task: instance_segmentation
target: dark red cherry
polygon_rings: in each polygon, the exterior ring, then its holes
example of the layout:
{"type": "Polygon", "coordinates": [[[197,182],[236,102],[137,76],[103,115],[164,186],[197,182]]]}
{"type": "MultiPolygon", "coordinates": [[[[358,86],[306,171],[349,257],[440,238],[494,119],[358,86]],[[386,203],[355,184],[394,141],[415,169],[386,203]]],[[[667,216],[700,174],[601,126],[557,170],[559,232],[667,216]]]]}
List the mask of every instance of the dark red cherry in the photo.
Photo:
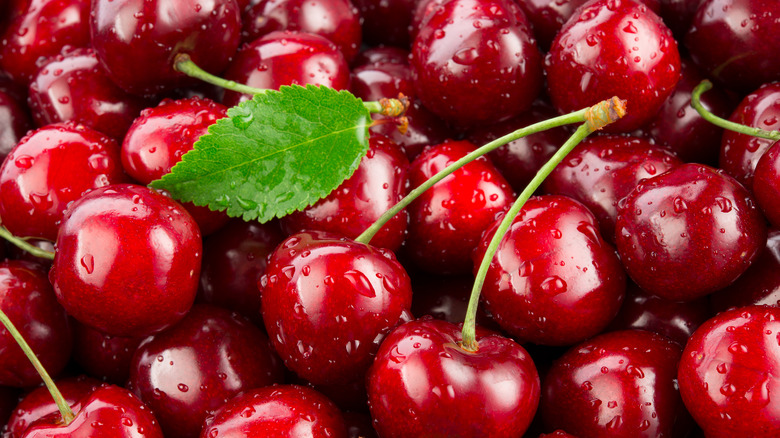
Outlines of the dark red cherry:
{"type": "Polygon", "coordinates": [[[509,119],[527,110],[541,90],[543,77],[540,53],[534,42],[528,22],[521,10],[514,2],[502,0],[451,0],[437,8],[420,30],[413,43],[411,62],[417,96],[427,108],[449,123],[461,127],[473,126],[509,119]]]}
{"type": "Polygon", "coordinates": [[[649,140],[633,137],[612,135],[591,137],[575,148],[544,182],[544,192],[568,196],[585,204],[596,217],[602,234],[607,241],[614,242],[614,236],[618,202],[626,196],[644,179],[659,175],[683,163],[673,153],[654,145],[649,140]]]}
{"type": "Polygon", "coordinates": [[[348,437],[343,417],[338,408],[323,395],[312,389],[296,385],[275,385],[249,391],[230,400],[223,408],[218,411],[209,425],[201,433],[201,438],[240,438],[250,436],[327,438],[344,438],[348,437]]]}
{"type": "Polygon", "coordinates": [[[767,306],[748,306],[721,313],[701,326],[687,343],[680,362],[678,379],[681,395],[686,407],[708,438],[743,436],[758,437],[775,437],[780,429],[780,416],[776,399],[780,391],[780,345],[778,338],[780,332],[780,308],[767,306]]]}
{"type": "Polygon", "coordinates": [[[74,328],[74,337],[73,360],[89,375],[107,382],[123,386],[127,381],[130,370],[130,361],[139,344],[143,341],[143,337],[123,337],[108,335],[76,321],[72,324],[74,328]]]}
{"type": "MultiPolygon", "coordinates": [[[[410,261],[416,266],[428,272],[443,274],[468,272],[471,267],[471,253],[478,243],[482,232],[495,221],[497,215],[509,209],[514,198],[511,188],[492,163],[486,157],[480,157],[445,178],[415,200],[408,208],[410,217],[409,232],[404,250],[410,261]]],[[[424,150],[412,163],[409,173],[410,187],[416,187],[449,165],[476,149],[469,141],[449,141],[424,150]]]]}
{"type": "MultiPolygon", "coordinates": [[[[62,371],[70,358],[73,341],[72,331],[65,311],[58,303],[51,286],[47,280],[45,271],[38,266],[29,262],[12,260],[0,262],[0,307],[19,331],[48,372],[55,376],[62,371]]],[[[30,387],[40,383],[41,379],[38,373],[5,327],[0,329],[0,385],[19,387],[30,387]]]]}
{"type": "MultiPolygon", "coordinates": [[[[369,140],[369,149],[354,174],[327,196],[306,209],[284,216],[281,220],[282,227],[289,235],[304,230],[319,230],[331,232],[355,239],[382,215],[402,199],[408,193],[407,174],[409,163],[405,155],[395,143],[382,135],[372,135],[369,140]]],[[[389,221],[372,239],[371,244],[376,247],[386,248],[395,251],[400,247],[405,238],[408,219],[408,213],[404,210],[389,221]]]]}
{"type": "MultiPolygon", "coordinates": [[[[412,314],[418,317],[429,315],[436,319],[447,321],[454,324],[462,323],[465,318],[474,280],[473,276],[469,275],[447,276],[438,276],[427,274],[423,274],[412,278],[413,295],[412,314]]],[[[476,319],[477,325],[487,329],[497,331],[501,330],[483,306],[478,306],[476,319]]]]}
{"type": "Polygon", "coordinates": [[[81,322],[111,335],[140,337],[156,332],[180,320],[190,308],[194,300],[199,277],[202,247],[201,236],[195,221],[178,203],[146,187],[124,184],[118,184],[92,191],[71,205],[65,215],[57,239],[55,260],[49,276],[58,298],[69,314],[81,322]]]}
{"type": "Polygon", "coordinates": [[[562,429],[578,437],[685,437],[688,431],[690,419],[683,406],[677,386],[677,368],[682,349],[678,344],[663,336],[642,330],[628,330],[603,334],[572,348],[554,363],[543,380],[540,410],[547,430],[562,429]]]}
{"type": "Polygon", "coordinates": [[[23,13],[12,20],[0,39],[0,69],[8,73],[14,81],[20,84],[27,85],[40,67],[39,62],[47,57],[55,56],[65,47],[87,47],[90,43],[89,16],[90,0],[29,0],[23,13]]]}
{"type": "Polygon", "coordinates": [[[776,227],[780,227],[780,189],[780,142],[776,142],[773,146],[768,149],[761,157],[756,166],[754,177],[753,192],[759,206],[771,224],[776,227]]]}
{"type": "Polygon", "coordinates": [[[355,0],[354,4],[358,7],[362,23],[362,32],[364,41],[371,45],[388,45],[408,49],[411,43],[409,29],[412,19],[412,12],[417,2],[416,0],[355,0]]]}
{"type": "Polygon", "coordinates": [[[653,118],[663,103],[674,90],[680,76],[680,58],[676,43],[670,31],[658,16],[644,5],[634,0],[592,0],[578,9],[557,35],[546,58],[547,89],[553,103],[560,112],[567,113],[592,105],[602,100],[617,96],[627,101],[627,116],[605,128],[611,132],[624,132],[638,128],[653,118]]]}
{"type": "Polygon", "coordinates": [[[410,53],[406,50],[398,47],[386,46],[381,46],[377,47],[372,47],[360,52],[353,61],[354,67],[367,66],[380,66],[383,64],[399,64],[408,66],[410,53]]]}
{"type": "Polygon", "coordinates": [[[286,366],[303,378],[315,384],[329,384],[344,383],[362,379],[385,335],[407,317],[411,304],[411,289],[409,276],[390,251],[362,244],[326,232],[312,231],[295,234],[282,242],[270,257],[266,271],[259,284],[263,317],[268,334],[286,366]]]}
{"type": "MultiPolygon", "coordinates": [[[[720,153],[719,166],[749,189],[753,188],[753,175],[758,162],[763,154],[773,145],[773,141],[726,130],[723,134],[720,153]]],[[[780,130],[780,82],[765,85],[745,97],[731,115],[730,120],[737,123],[766,130],[780,130]]]]}
{"type": "Polygon", "coordinates": [[[535,36],[540,48],[544,51],[548,51],[553,40],[558,32],[578,7],[587,2],[587,0],[520,0],[518,3],[525,13],[532,25],[535,36]]]}
{"type": "Polygon", "coordinates": [[[15,98],[10,94],[0,90],[0,164],[29,130],[33,129],[33,125],[31,121],[30,117],[27,113],[27,109],[23,103],[15,98]]]}
{"type": "Polygon", "coordinates": [[[766,241],[767,234],[765,221],[747,190],[734,179],[715,169],[700,164],[684,164],[656,177],[646,180],[625,198],[618,211],[615,236],[618,251],[629,275],[642,289],[669,300],[688,301],[705,295],[727,286],[743,273],[758,256],[766,241]]]}
{"type": "Polygon", "coordinates": [[[378,438],[376,432],[373,428],[371,418],[366,414],[354,412],[344,412],[343,416],[347,430],[347,438],[378,438]]]}
{"type": "Polygon", "coordinates": [[[480,437],[520,437],[528,427],[536,410],[539,398],[539,376],[530,355],[516,342],[491,332],[481,331],[477,334],[478,351],[466,351],[460,346],[461,338],[460,327],[444,321],[425,319],[406,323],[392,332],[383,343],[367,377],[370,411],[378,434],[384,438],[404,438],[437,436],[480,437]]]}
{"type": "Polygon", "coordinates": [[[39,126],[60,122],[71,121],[77,122],[101,132],[121,141],[130,125],[148,103],[143,99],[128,94],[114,84],[107,76],[104,69],[100,66],[93,50],[84,48],[72,51],[43,63],[41,68],[31,81],[28,100],[34,119],[39,126]]]}
{"type": "MultiPolygon", "coordinates": [[[[571,345],[600,333],[616,315],[624,298],[626,277],[613,247],[600,236],[596,219],[586,207],[573,199],[561,196],[542,196],[531,198],[515,218],[490,265],[482,291],[482,296],[488,310],[501,327],[519,341],[545,345],[571,345]]],[[[480,243],[473,255],[475,273],[478,269],[500,221],[496,221],[483,235],[480,243]]]]}
{"type": "Polygon", "coordinates": [[[182,321],[162,332],[148,338],[141,344],[133,357],[128,387],[152,409],[166,434],[183,438],[196,437],[200,434],[204,419],[215,412],[234,396],[251,389],[282,382],[283,376],[283,365],[273,351],[265,334],[247,320],[227,310],[203,305],[195,305],[182,321]]]}
{"type": "Polygon", "coordinates": [[[181,0],[174,2],[159,0],[93,0],[91,8],[91,24],[92,44],[101,63],[113,81],[126,91],[136,94],[153,94],[193,82],[173,68],[174,58],[179,54],[187,54],[200,67],[211,73],[219,73],[225,69],[238,47],[240,39],[240,11],[235,0],[216,0],[208,2],[200,2],[196,0],[181,0]]]}
{"type": "MultiPolygon", "coordinates": [[[[224,75],[228,79],[260,89],[278,89],[281,85],[303,84],[324,85],[339,90],[349,88],[349,68],[343,55],[333,43],[322,36],[300,32],[278,31],[266,35],[242,47],[236,55],[224,75]]],[[[249,99],[250,95],[227,91],[222,101],[228,108],[249,99]]]]}
{"type": "Polygon", "coordinates": [[[765,83],[780,80],[780,63],[772,48],[780,44],[780,31],[778,31],[778,6],[776,0],[703,0],[699,5],[684,41],[694,62],[698,65],[710,76],[725,86],[741,92],[750,92],[765,83]]]}
{"type": "Polygon", "coordinates": [[[660,15],[669,28],[671,29],[678,40],[682,40],[690,28],[693,19],[695,15],[701,0],[660,0],[660,15]]]}
{"type": "Polygon", "coordinates": [[[115,140],[101,133],[80,125],[67,123],[51,125],[39,129],[24,137],[8,156],[0,169],[0,215],[3,219],[3,225],[14,235],[22,237],[41,237],[52,241],[56,239],[57,231],[65,209],[68,204],[78,199],[89,190],[128,181],[120,165],[119,148],[115,140]]]}
{"type": "Polygon", "coordinates": [[[74,411],[76,415],[74,421],[67,425],[62,424],[60,413],[56,413],[40,419],[32,424],[22,438],[58,438],[81,437],[120,438],[162,438],[163,434],[151,410],[129,391],[117,386],[105,384],[95,389],[88,397],[82,399],[74,411]]]}
{"type": "Polygon", "coordinates": [[[242,13],[243,28],[242,39],[247,42],[252,41],[274,31],[283,31],[287,30],[305,32],[322,36],[333,42],[343,54],[347,62],[351,62],[357,53],[361,43],[361,29],[359,12],[355,6],[348,0],[260,0],[242,13]]]}

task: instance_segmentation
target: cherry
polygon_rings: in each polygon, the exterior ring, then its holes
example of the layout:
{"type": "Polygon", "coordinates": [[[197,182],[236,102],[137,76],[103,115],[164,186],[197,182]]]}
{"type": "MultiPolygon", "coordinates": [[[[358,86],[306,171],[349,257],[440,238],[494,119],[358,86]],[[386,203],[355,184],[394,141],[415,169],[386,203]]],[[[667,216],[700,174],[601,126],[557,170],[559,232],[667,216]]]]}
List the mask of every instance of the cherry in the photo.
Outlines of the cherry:
{"type": "Polygon", "coordinates": [[[627,330],[602,334],[572,348],[554,363],[543,380],[540,410],[547,430],[562,429],[578,437],[617,437],[621,436],[644,437],[682,437],[686,435],[690,420],[682,404],[676,381],[677,369],[682,349],[678,344],[660,335],[640,330],[627,330]]]}
{"type": "Polygon", "coordinates": [[[459,327],[448,322],[430,319],[408,322],[392,332],[383,343],[367,376],[370,411],[378,434],[384,438],[438,436],[481,437],[520,437],[528,427],[536,410],[539,398],[539,377],[531,357],[520,345],[509,339],[490,332],[477,332],[478,351],[465,351],[459,344],[461,340],[459,327]],[[479,421],[453,421],[453,419],[473,419],[476,414],[479,421]]]}
{"type": "Polygon", "coordinates": [[[768,149],[761,157],[756,166],[754,177],[753,191],[757,202],[766,217],[773,226],[780,227],[780,206],[777,201],[780,197],[780,142],[776,142],[773,146],[768,149]]]}
{"type": "MultiPolygon", "coordinates": [[[[349,69],[344,57],[333,43],[322,36],[305,33],[276,31],[268,34],[244,46],[236,55],[224,75],[226,79],[260,89],[278,89],[281,85],[305,84],[325,85],[338,90],[347,89],[349,84],[349,69]]],[[[222,102],[229,107],[251,98],[249,95],[227,91],[222,102]]]]}
{"type": "Polygon", "coordinates": [[[180,320],[193,304],[199,277],[202,243],[197,225],[189,214],[176,202],[148,188],[126,184],[119,184],[94,190],[72,204],[64,216],[56,242],[57,251],[49,277],[59,300],[68,313],[81,322],[109,334],[119,336],[144,336],[160,330],[180,320]]]}
{"type": "MultiPolygon", "coordinates": [[[[414,265],[426,271],[440,274],[461,273],[471,268],[470,254],[477,245],[483,230],[493,223],[497,215],[509,209],[514,197],[507,182],[487,158],[481,157],[464,166],[448,176],[418,197],[408,208],[410,217],[409,232],[404,250],[405,254],[414,265]]],[[[476,149],[469,141],[449,141],[424,150],[411,164],[409,178],[412,187],[416,187],[449,165],[476,149]]]]}
{"type": "Polygon", "coordinates": [[[93,50],[84,48],[74,50],[43,63],[41,68],[31,81],[28,100],[34,119],[39,126],[66,121],[74,121],[106,134],[121,141],[133,120],[147,104],[145,100],[128,94],[116,86],[108,77],[99,63],[93,50]]]}
{"type": "Polygon", "coordinates": [[[115,83],[126,91],[136,94],[152,94],[184,85],[188,82],[187,77],[173,69],[174,59],[179,54],[188,54],[195,63],[208,72],[218,73],[225,69],[238,47],[240,39],[240,13],[236,0],[216,0],[208,2],[199,2],[195,0],[182,0],[174,2],[159,0],[93,0],[91,8],[91,30],[93,46],[101,63],[115,83]]]}
{"type": "Polygon", "coordinates": [[[204,418],[212,414],[237,394],[255,388],[281,382],[283,378],[283,370],[281,362],[273,351],[265,334],[242,317],[223,309],[198,304],[177,324],[144,340],[133,357],[128,387],[152,409],[166,434],[183,438],[196,437],[200,434],[204,418]]]}
{"type": "Polygon", "coordinates": [[[411,305],[411,289],[409,277],[391,252],[339,237],[326,232],[311,231],[296,234],[283,241],[270,257],[266,272],[259,283],[263,317],[268,334],[286,366],[303,378],[315,384],[334,384],[360,380],[370,365],[383,337],[398,324],[409,317],[408,312],[411,305]]]}
{"type": "Polygon", "coordinates": [[[765,83],[780,80],[780,62],[770,48],[780,44],[780,32],[777,32],[777,3],[773,0],[702,0],[699,5],[685,39],[685,43],[694,62],[716,80],[725,86],[743,92],[750,92],[765,83]]]}
{"type": "MultiPolygon", "coordinates": [[[[585,206],[569,198],[560,196],[543,196],[529,199],[514,220],[488,270],[482,293],[487,308],[501,327],[521,342],[531,342],[544,345],[570,345],[600,333],[619,311],[625,292],[625,274],[613,248],[598,235],[596,218],[585,206]]],[[[483,234],[480,245],[474,253],[475,273],[500,222],[499,220],[483,234]]]]}
{"type": "Polygon", "coordinates": [[[548,51],[554,38],[563,25],[573,14],[578,7],[587,2],[587,0],[520,0],[518,3],[525,13],[532,25],[535,36],[540,48],[544,51],[548,51]]]}
{"type": "Polygon", "coordinates": [[[52,241],[56,239],[58,227],[66,207],[71,202],[76,200],[89,190],[117,183],[125,182],[127,178],[121,169],[118,144],[112,138],[84,126],[69,123],[45,126],[24,137],[9,155],[0,169],[0,213],[5,227],[16,236],[41,237],[52,241]]]}
{"type": "Polygon", "coordinates": [[[563,163],[554,170],[545,181],[543,187],[545,192],[569,196],[581,202],[591,210],[596,217],[602,234],[607,241],[614,242],[615,225],[618,202],[626,196],[644,179],[659,175],[683,163],[674,154],[654,145],[647,140],[634,137],[612,135],[587,138],[569,154],[563,163]]]}
{"type": "Polygon", "coordinates": [[[108,335],[90,327],[75,321],[73,325],[74,329],[74,337],[73,360],[89,375],[110,383],[125,385],[130,372],[130,360],[143,338],[139,337],[123,337],[108,335]]]}
{"type": "MultiPolygon", "coordinates": [[[[409,63],[409,57],[410,53],[406,50],[396,47],[388,46],[370,47],[360,52],[353,61],[354,68],[370,66],[377,66],[381,67],[385,64],[400,64],[408,67],[409,63]]],[[[411,72],[409,69],[409,78],[411,72]]],[[[404,73],[404,77],[408,76],[404,73]]]]}
{"type": "Polygon", "coordinates": [[[727,311],[715,316],[700,327],[689,340],[683,353],[679,368],[679,383],[681,395],[687,409],[707,436],[712,438],[735,436],[768,437],[775,436],[780,428],[780,414],[773,399],[780,390],[780,345],[777,340],[780,329],[780,308],[765,306],[748,306],[727,311]]]}
{"type": "Polygon", "coordinates": [[[251,436],[303,437],[318,438],[347,438],[347,432],[343,417],[337,407],[323,395],[312,389],[295,385],[275,385],[249,391],[232,399],[217,412],[210,424],[201,434],[201,438],[217,437],[224,438],[237,438],[251,436]]]}
{"type": "Polygon", "coordinates": [[[728,285],[741,275],[758,256],[766,241],[766,228],[765,221],[747,190],[732,178],[715,169],[700,164],[684,164],[642,183],[624,199],[619,208],[616,226],[616,244],[623,263],[630,277],[644,290],[669,300],[688,301],[708,294],[728,285]]]}
{"type": "MultiPolygon", "coordinates": [[[[290,214],[282,218],[281,223],[284,230],[289,234],[305,230],[319,230],[333,232],[353,239],[357,237],[370,226],[391,207],[401,200],[407,193],[407,180],[406,175],[409,163],[406,157],[399,147],[385,136],[374,135],[369,138],[369,149],[354,174],[327,196],[304,210],[290,214]]],[[[400,247],[405,237],[408,219],[408,213],[404,210],[389,221],[372,239],[372,245],[395,251],[400,247]]]]}
{"type": "MultiPolygon", "coordinates": [[[[51,286],[47,280],[45,272],[37,265],[23,261],[0,261],[0,308],[17,327],[43,365],[50,374],[56,375],[62,371],[70,358],[73,341],[73,336],[65,310],[58,303],[51,286]]],[[[0,385],[19,387],[30,387],[40,383],[41,378],[6,328],[1,328],[0,333],[0,385]]]]}
{"type": "Polygon", "coordinates": [[[636,129],[651,120],[666,99],[674,90],[680,76],[680,58],[676,43],[671,33],[658,16],[644,5],[633,0],[592,0],[578,9],[557,35],[545,60],[549,96],[559,112],[566,113],[585,107],[601,100],[616,96],[628,101],[628,111],[626,116],[604,129],[611,132],[622,132],[636,129]]]}
{"type": "Polygon", "coordinates": [[[33,125],[24,105],[10,94],[0,90],[0,164],[4,161],[6,157],[28,131],[32,129],[33,125]]]}
{"type": "Polygon", "coordinates": [[[689,30],[701,0],[660,0],[660,14],[664,21],[678,39],[682,39],[689,30]]]}

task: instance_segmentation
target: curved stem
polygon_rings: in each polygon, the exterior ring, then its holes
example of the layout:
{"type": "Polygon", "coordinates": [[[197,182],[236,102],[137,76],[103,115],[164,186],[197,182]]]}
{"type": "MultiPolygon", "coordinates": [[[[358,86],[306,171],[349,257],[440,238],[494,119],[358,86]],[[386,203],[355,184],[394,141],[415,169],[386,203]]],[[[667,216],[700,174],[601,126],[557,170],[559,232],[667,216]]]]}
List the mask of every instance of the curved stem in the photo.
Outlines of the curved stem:
{"type": "Polygon", "coordinates": [[[700,101],[700,95],[711,89],[713,85],[710,81],[705,79],[694,88],[691,98],[691,106],[707,121],[719,127],[739,133],[776,141],[780,140],[780,131],[769,131],[757,128],[747,126],[724,119],[713,114],[703,107],[700,101]]]}
{"type": "Polygon", "coordinates": [[[0,236],[19,248],[30,253],[34,256],[50,260],[54,260],[54,253],[37,247],[13,235],[4,227],[0,226],[0,236]]]}
{"type": "Polygon", "coordinates": [[[69,405],[39,360],[23,337],[16,328],[4,312],[0,309],[0,321],[5,327],[23,351],[41,377],[43,381],[53,398],[62,416],[63,421],[66,425],[70,423],[74,420],[75,416],[69,405]]]}

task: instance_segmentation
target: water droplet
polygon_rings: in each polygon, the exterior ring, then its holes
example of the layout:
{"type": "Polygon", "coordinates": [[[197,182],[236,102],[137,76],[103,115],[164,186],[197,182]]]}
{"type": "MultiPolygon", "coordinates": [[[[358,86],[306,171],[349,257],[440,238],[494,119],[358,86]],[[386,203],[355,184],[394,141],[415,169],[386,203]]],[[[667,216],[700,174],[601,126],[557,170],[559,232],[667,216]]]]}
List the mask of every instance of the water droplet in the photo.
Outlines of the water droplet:
{"type": "Polygon", "coordinates": [[[240,208],[241,208],[248,211],[251,210],[255,209],[258,205],[257,203],[251,200],[238,196],[236,200],[240,208]]]}
{"type": "Polygon", "coordinates": [[[678,196],[673,199],[673,206],[675,213],[682,213],[686,211],[688,207],[686,203],[681,197],[678,196]]]}
{"type": "Polygon", "coordinates": [[[93,273],[94,269],[94,257],[90,254],[86,254],[81,258],[80,263],[85,269],[87,273],[88,274],[89,274],[93,273]]]}
{"type": "Polygon", "coordinates": [[[474,63],[479,57],[479,51],[475,48],[464,48],[455,53],[453,57],[453,61],[459,64],[464,65],[470,65],[474,63]]]}
{"type": "Polygon", "coordinates": [[[567,283],[562,279],[558,276],[554,275],[549,277],[542,282],[541,285],[542,290],[546,293],[556,295],[567,291],[567,283]]]}
{"type": "Polygon", "coordinates": [[[34,160],[32,157],[26,155],[22,155],[17,158],[14,162],[17,167],[21,169],[28,169],[33,166],[34,160]]]}
{"type": "Polygon", "coordinates": [[[376,297],[376,293],[369,279],[361,271],[351,270],[343,273],[343,278],[350,284],[354,291],[364,296],[371,298],[376,297]]]}

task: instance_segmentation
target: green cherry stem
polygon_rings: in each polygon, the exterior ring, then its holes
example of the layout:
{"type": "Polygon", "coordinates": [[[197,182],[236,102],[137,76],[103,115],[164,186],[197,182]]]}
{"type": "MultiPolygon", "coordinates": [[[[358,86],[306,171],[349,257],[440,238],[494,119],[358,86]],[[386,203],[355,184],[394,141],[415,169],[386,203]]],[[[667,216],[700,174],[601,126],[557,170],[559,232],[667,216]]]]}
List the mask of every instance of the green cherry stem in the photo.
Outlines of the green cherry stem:
{"type": "Polygon", "coordinates": [[[52,252],[44,250],[33,245],[20,238],[15,236],[4,227],[0,225],[0,236],[17,247],[37,257],[44,258],[44,259],[53,260],[55,254],[52,252]]]}
{"type": "Polygon", "coordinates": [[[780,140],[780,131],[769,131],[758,128],[747,126],[724,119],[713,114],[703,107],[700,100],[701,94],[711,89],[713,85],[711,81],[705,79],[694,88],[691,98],[691,106],[707,121],[719,127],[739,133],[761,138],[777,141],[780,140]]]}
{"type": "Polygon", "coordinates": [[[4,312],[0,309],[0,321],[21,348],[40,376],[53,398],[62,416],[63,421],[66,425],[74,421],[75,415],[67,402],[41,363],[28,344],[4,312]]]}

